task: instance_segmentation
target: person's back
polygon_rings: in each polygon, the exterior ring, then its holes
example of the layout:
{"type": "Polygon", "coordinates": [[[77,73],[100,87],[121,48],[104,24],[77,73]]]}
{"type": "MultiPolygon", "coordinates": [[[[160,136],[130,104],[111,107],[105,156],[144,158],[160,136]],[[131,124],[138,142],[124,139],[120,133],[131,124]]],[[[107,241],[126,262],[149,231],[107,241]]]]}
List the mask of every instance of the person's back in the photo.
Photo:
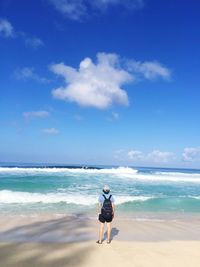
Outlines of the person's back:
{"type": "Polygon", "coordinates": [[[110,190],[108,186],[104,186],[103,190],[103,194],[99,196],[98,203],[99,201],[98,208],[98,218],[100,223],[99,238],[97,242],[97,243],[101,244],[102,242],[104,226],[105,222],[107,223],[107,243],[110,243],[111,225],[111,223],[114,217],[115,208],[114,201],[114,197],[110,194],[110,190]]]}

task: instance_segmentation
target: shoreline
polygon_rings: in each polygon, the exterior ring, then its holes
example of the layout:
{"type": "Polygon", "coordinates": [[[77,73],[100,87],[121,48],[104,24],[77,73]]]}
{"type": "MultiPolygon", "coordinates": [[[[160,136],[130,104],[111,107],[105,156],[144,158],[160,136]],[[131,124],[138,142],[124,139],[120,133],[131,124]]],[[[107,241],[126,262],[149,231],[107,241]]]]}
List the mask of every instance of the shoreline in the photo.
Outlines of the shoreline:
{"type": "MultiPolygon", "coordinates": [[[[117,220],[121,220],[121,219],[125,220],[136,221],[144,220],[155,221],[183,221],[200,220],[200,212],[195,212],[173,211],[135,211],[121,211],[116,210],[115,215],[115,219],[117,220]]],[[[10,218],[14,217],[41,218],[45,218],[49,219],[54,218],[61,218],[66,216],[69,217],[80,217],[83,219],[93,220],[97,221],[96,208],[88,212],[89,211],[82,210],[66,212],[59,212],[43,211],[37,212],[39,211],[32,212],[34,211],[27,212],[21,213],[23,212],[18,212],[14,213],[9,211],[10,212],[1,212],[0,217],[5,217],[10,218]]]]}
{"type": "MultiPolygon", "coordinates": [[[[90,217],[84,214],[65,215],[52,214],[34,215],[0,215],[0,242],[44,242],[63,243],[96,240],[98,232],[99,223],[95,217],[90,217]]],[[[140,218],[123,217],[119,215],[116,216],[112,223],[112,231],[111,235],[113,240],[122,241],[145,241],[152,242],[157,241],[180,240],[188,240],[192,241],[196,240],[200,241],[200,214],[197,215],[180,217],[177,219],[166,217],[165,219],[151,218],[149,219],[144,216],[140,218]]]]}

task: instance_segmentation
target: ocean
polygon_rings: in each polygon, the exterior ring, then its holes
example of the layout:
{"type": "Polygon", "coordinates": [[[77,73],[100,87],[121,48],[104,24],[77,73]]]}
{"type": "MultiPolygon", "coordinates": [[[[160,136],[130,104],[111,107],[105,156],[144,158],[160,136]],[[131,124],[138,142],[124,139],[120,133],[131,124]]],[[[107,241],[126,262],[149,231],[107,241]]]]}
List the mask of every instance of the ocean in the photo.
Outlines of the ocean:
{"type": "Polygon", "coordinates": [[[88,167],[74,166],[44,166],[22,165],[0,164],[0,214],[39,214],[43,213],[64,214],[74,214],[81,213],[94,214],[96,211],[98,197],[102,192],[103,185],[109,185],[115,200],[117,212],[120,214],[149,213],[185,213],[183,214],[195,213],[200,214],[200,170],[173,169],[155,168],[144,168],[93,166],[88,167]]]}

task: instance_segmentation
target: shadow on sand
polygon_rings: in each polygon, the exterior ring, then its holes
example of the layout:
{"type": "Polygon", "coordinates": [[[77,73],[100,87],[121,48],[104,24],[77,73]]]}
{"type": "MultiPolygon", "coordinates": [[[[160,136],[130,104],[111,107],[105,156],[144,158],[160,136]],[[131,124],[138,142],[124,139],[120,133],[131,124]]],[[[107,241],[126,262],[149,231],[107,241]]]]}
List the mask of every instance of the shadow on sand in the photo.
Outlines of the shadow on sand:
{"type": "Polygon", "coordinates": [[[67,266],[76,266],[83,262],[92,248],[90,243],[80,242],[81,241],[86,241],[90,239],[89,231],[89,227],[84,219],[81,219],[81,214],[69,217],[63,217],[59,219],[55,219],[46,221],[40,221],[26,225],[21,225],[5,231],[0,232],[0,266],[4,267],[11,266],[19,267],[30,266],[30,267],[35,266],[39,267],[42,266],[62,267],[67,266]]]}
{"type": "MultiPolygon", "coordinates": [[[[120,230],[115,227],[114,226],[111,230],[111,242],[114,238],[114,237],[118,235],[119,231],[120,230]]],[[[106,240],[107,236],[107,230],[104,234],[103,240],[106,240]]]]}

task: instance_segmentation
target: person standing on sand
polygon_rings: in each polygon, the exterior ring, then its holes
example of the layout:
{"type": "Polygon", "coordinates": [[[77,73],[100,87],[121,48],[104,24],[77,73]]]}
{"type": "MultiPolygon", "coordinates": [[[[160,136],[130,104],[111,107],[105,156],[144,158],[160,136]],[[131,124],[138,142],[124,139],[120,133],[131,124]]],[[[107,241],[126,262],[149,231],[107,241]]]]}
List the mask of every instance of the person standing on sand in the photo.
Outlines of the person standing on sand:
{"type": "Polygon", "coordinates": [[[114,217],[115,207],[114,201],[114,197],[110,194],[110,190],[109,186],[104,186],[103,190],[103,194],[99,196],[98,203],[98,219],[100,223],[99,235],[99,239],[97,241],[98,244],[102,244],[103,235],[105,222],[107,223],[107,243],[109,244],[111,241],[110,237],[111,235],[111,223],[114,217]]]}

